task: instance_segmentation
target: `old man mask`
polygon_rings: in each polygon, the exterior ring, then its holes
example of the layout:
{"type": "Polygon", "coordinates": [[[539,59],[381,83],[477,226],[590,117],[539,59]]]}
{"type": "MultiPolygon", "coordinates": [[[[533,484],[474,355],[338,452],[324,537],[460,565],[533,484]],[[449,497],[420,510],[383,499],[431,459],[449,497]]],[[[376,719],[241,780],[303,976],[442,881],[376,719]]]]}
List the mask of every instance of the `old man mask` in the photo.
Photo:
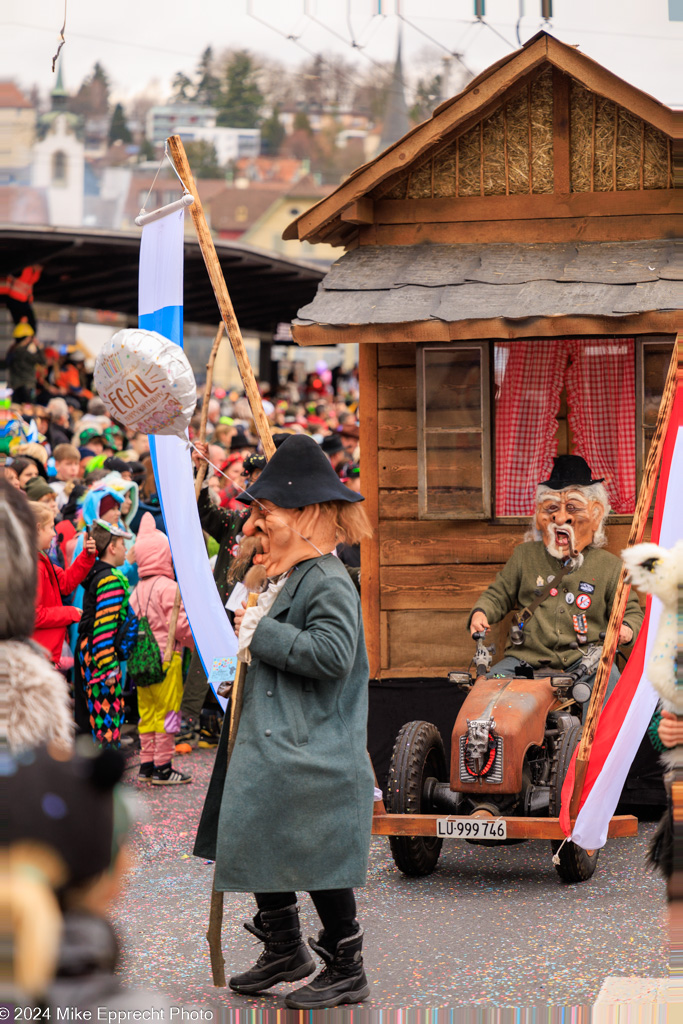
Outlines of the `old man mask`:
{"type": "Polygon", "coordinates": [[[580,564],[583,559],[581,552],[589,546],[601,546],[605,542],[603,522],[609,509],[607,495],[601,479],[593,480],[591,471],[584,459],[574,454],[556,457],[550,479],[540,484],[538,488],[536,509],[533,522],[535,539],[541,539],[550,555],[560,560],[570,558],[580,564]]]}

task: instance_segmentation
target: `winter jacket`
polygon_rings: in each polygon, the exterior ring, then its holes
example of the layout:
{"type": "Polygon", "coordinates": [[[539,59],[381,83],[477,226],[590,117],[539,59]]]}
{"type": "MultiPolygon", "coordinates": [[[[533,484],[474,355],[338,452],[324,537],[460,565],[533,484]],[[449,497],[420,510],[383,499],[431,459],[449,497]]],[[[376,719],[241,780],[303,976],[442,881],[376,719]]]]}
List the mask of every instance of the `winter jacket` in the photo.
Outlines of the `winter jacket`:
{"type": "Polygon", "coordinates": [[[57,664],[61,656],[67,626],[79,619],[77,609],[62,604],[62,595],[68,595],[84,580],[95,564],[95,556],[82,551],[69,568],[64,570],[55,565],[41,552],[38,559],[38,574],[35,624],[33,639],[47,650],[52,660],[53,664],[57,664]]]}
{"type": "MultiPolygon", "coordinates": [[[[131,607],[138,617],[146,615],[162,656],[165,650],[168,637],[169,623],[177,588],[168,538],[157,529],[151,513],[145,513],[142,518],[135,545],[135,553],[140,579],[131,597],[131,607]]],[[[181,601],[175,636],[174,650],[179,651],[185,646],[193,646],[192,634],[184,607],[181,601]]]]}
{"type": "Polygon", "coordinates": [[[374,779],[367,748],[368,670],[359,597],[343,565],[331,554],[298,563],[270,609],[256,627],[250,645],[252,660],[246,675],[243,707],[234,749],[226,775],[227,728],[223,729],[194,851],[197,856],[216,861],[214,884],[217,890],[263,892],[311,891],[365,885],[372,822],[374,779]]]}
{"type": "Polygon", "coordinates": [[[119,627],[125,618],[129,597],[129,589],[121,570],[99,559],[94,564],[84,582],[83,614],[78,626],[78,648],[81,649],[84,640],[87,640],[91,659],[92,669],[97,675],[104,674],[115,676],[120,672],[120,668],[114,642],[119,627]]]}

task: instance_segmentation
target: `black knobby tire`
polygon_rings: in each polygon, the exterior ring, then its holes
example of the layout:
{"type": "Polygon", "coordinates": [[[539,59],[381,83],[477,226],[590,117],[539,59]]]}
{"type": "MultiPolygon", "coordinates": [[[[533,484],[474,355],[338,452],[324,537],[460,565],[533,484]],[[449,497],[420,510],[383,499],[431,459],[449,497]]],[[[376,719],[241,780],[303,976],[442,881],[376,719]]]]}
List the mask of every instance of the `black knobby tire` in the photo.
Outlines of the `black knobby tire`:
{"type": "MultiPolygon", "coordinates": [[[[559,853],[560,863],[555,865],[559,878],[568,883],[575,883],[588,880],[595,873],[600,851],[596,849],[591,856],[583,849],[569,840],[562,845],[561,841],[551,840],[553,854],[559,853]]],[[[562,735],[550,789],[549,812],[551,817],[558,817],[560,812],[562,787],[575,749],[578,745],[581,737],[582,726],[578,723],[562,735]]]]}
{"type": "MultiPolygon", "coordinates": [[[[394,814],[410,814],[429,813],[431,809],[424,804],[424,782],[431,776],[441,782],[448,779],[443,741],[438,730],[433,724],[423,721],[413,721],[403,726],[397,737],[391,757],[387,793],[387,812],[394,814]]],[[[422,876],[430,874],[434,869],[439,857],[443,841],[434,837],[405,837],[391,836],[390,841],[391,852],[397,867],[405,874],[411,876],[422,876]]]]}

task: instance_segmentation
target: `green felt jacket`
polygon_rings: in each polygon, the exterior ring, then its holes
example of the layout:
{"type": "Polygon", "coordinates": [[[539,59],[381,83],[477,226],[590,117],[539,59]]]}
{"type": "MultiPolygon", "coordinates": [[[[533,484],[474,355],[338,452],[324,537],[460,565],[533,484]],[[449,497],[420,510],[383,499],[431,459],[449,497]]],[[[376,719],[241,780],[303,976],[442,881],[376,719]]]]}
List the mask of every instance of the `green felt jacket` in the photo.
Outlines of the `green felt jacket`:
{"type": "MultiPolygon", "coordinates": [[[[535,668],[544,663],[559,672],[580,658],[580,650],[569,646],[577,641],[573,619],[575,615],[586,615],[587,643],[602,643],[599,633],[606,630],[622,565],[618,557],[603,549],[589,548],[583,551],[584,559],[582,566],[567,575],[558,583],[558,596],[548,596],[524,628],[525,643],[517,647],[508,639],[504,653],[525,660],[535,668]]],[[[550,576],[557,576],[561,569],[561,561],[549,555],[542,541],[520,544],[491,585],[479,598],[471,614],[478,609],[484,611],[491,624],[498,622],[514,609],[521,610],[535,599],[536,591],[546,586],[550,576]]],[[[628,599],[624,620],[636,637],[644,617],[636,595],[633,590],[628,599]]]]}
{"type": "Polygon", "coordinates": [[[354,887],[365,884],[372,822],[374,778],[367,750],[368,664],[358,595],[343,565],[331,554],[297,564],[269,612],[257,625],[250,647],[252,660],[246,675],[243,710],[230,765],[226,774],[227,724],[223,730],[196,840],[195,855],[216,860],[215,885],[221,891],[273,892],[354,887]]]}

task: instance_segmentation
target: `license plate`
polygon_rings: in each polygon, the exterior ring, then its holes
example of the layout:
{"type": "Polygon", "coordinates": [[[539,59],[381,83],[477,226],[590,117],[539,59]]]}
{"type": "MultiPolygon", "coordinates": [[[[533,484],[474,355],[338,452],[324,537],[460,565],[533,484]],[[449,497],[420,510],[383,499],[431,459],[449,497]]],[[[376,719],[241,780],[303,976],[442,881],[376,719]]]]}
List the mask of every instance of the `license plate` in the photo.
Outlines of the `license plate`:
{"type": "Polygon", "coordinates": [[[437,819],[437,836],[442,838],[465,839],[483,839],[497,841],[504,841],[507,837],[506,820],[482,819],[463,816],[461,817],[441,818],[437,819]]]}

